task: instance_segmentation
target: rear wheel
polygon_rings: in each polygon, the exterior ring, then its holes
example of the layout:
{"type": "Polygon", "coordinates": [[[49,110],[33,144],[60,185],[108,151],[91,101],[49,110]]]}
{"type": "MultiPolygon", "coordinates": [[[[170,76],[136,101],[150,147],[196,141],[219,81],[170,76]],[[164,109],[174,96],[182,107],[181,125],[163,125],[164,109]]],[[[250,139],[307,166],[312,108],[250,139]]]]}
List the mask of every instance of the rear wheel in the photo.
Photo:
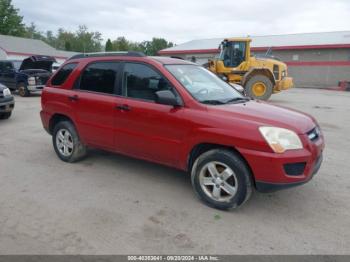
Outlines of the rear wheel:
{"type": "Polygon", "coordinates": [[[18,88],[18,94],[22,97],[26,97],[30,95],[30,93],[28,89],[27,88],[24,83],[19,83],[18,88]]]}
{"type": "Polygon", "coordinates": [[[0,115],[0,119],[6,119],[10,118],[10,117],[12,113],[13,112],[7,112],[5,113],[1,113],[0,115]]]}
{"type": "Polygon", "coordinates": [[[196,160],[193,166],[191,176],[193,188],[201,200],[209,206],[220,209],[230,209],[239,207],[250,198],[252,191],[252,183],[249,170],[243,160],[236,154],[230,151],[222,149],[215,149],[204,153],[196,160]]]}
{"type": "Polygon", "coordinates": [[[273,92],[273,84],[271,80],[267,77],[263,75],[256,75],[249,79],[247,83],[246,84],[246,89],[247,95],[255,99],[266,100],[268,100],[271,96],[273,92]]]}
{"type": "Polygon", "coordinates": [[[69,121],[62,121],[57,124],[54,128],[52,139],[53,145],[56,153],[60,159],[66,162],[75,162],[80,160],[86,156],[86,152],[87,150],[85,145],[83,145],[73,124],[69,121]]]}

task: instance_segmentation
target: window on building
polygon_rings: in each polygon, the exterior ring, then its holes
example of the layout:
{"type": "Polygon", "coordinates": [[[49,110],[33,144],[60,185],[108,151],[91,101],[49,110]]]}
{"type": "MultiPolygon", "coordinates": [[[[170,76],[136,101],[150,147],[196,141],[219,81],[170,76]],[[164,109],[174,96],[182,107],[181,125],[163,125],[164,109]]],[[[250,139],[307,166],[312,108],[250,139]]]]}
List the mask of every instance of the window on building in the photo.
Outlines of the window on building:
{"type": "Polygon", "coordinates": [[[128,97],[136,98],[145,100],[154,101],[156,100],[156,92],[162,90],[172,90],[172,89],[169,83],[164,77],[154,70],[148,66],[141,64],[131,63],[127,63],[124,68],[123,85],[123,94],[128,97]]]}
{"type": "Polygon", "coordinates": [[[110,94],[114,94],[115,87],[117,76],[119,69],[119,63],[115,62],[98,62],[89,65],[82,74],[80,82],[80,87],[79,85],[80,90],[84,90],[102,93],[110,94]]]}
{"type": "Polygon", "coordinates": [[[75,68],[77,65],[77,63],[70,63],[65,65],[56,73],[51,82],[52,85],[57,86],[61,85],[64,83],[75,68]]]}
{"type": "Polygon", "coordinates": [[[292,57],[293,62],[294,61],[298,61],[299,59],[299,55],[298,54],[294,54],[292,57]]]}

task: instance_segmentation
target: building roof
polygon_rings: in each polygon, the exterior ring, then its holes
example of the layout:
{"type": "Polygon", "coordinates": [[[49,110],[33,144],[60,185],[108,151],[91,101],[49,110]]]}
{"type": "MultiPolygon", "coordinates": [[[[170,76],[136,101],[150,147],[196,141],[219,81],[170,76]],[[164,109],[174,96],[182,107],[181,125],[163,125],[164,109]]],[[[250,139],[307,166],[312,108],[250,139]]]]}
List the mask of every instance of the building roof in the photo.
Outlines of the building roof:
{"type": "Polygon", "coordinates": [[[0,48],[8,54],[28,56],[33,55],[40,55],[53,56],[57,58],[61,58],[65,59],[70,57],[78,53],[58,50],[52,47],[44,42],[40,40],[30,39],[18,37],[4,35],[0,35],[0,48]]]}
{"type": "MultiPolygon", "coordinates": [[[[271,47],[275,50],[277,49],[284,50],[303,49],[326,48],[350,48],[350,31],[338,31],[336,32],[308,33],[296,34],[277,35],[255,36],[247,36],[252,39],[251,47],[253,51],[265,50],[271,47]]],[[[164,55],[168,54],[203,53],[218,53],[218,47],[224,38],[214,38],[212,39],[203,39],[190,41],[173,47],[161,50],[159,53],[164,55]]]]}

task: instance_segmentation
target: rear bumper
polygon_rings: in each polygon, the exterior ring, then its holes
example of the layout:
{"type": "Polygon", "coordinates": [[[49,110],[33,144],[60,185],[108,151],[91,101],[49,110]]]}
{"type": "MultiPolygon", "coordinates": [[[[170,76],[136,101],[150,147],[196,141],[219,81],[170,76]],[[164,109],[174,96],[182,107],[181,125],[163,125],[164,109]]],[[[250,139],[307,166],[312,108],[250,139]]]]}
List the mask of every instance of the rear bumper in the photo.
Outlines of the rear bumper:
{"type": "Polygon", "coordinates": [[[13,97],[8,97],[10,98],[1,98],[0,101],[0,113],[4,113],[11,112],[14,108],[15,104],[14,99],[13,97]]]}
{"type": "Polygon", "coordinates": [[[289,150],[282,154],[243,149],[238,149],[247,161],[252,171],[254,178],[257,191],[265,192],[269,192],[301,185],[311,180],[314,175],[318,172],[322,163],[324,144],[323,136],[321,135],[318,140],[313,142],[308,139],[307,135],[303,135],[302,138],[304,148],[299,150],[289,150]]]}

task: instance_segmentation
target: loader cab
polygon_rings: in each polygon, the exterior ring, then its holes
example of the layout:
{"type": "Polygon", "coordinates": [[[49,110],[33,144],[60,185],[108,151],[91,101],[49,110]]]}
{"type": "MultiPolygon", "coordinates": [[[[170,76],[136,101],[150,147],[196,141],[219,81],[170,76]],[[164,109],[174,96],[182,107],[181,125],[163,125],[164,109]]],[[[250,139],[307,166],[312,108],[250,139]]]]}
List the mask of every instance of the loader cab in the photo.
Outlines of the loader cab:
{"type": "Polygon", "coordinates": [[[249,44],[251,40],[249,39],[225,39],[221,44],[219,48],[220,48],[220,54],[219,58],[223,63],[225,67],[228,67],[235,68],[242,64],[244,62],[248,60],[250,55],[250,48],[249,44]]]}

